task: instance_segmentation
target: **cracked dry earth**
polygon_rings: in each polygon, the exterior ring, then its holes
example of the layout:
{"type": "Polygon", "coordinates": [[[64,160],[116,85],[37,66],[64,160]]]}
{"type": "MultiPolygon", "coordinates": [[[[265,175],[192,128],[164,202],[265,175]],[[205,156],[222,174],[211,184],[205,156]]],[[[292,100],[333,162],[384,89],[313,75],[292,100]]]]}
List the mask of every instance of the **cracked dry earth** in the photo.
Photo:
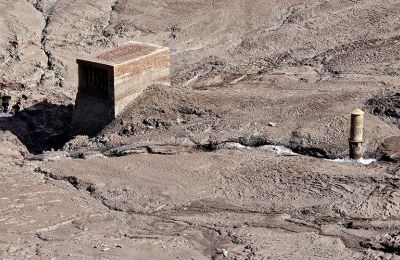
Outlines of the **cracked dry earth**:
{"type": "Polygon", "coordinates": [[[146,0],[0,0],[0,258],[11,259],[364,259],[400,259],[400,98],[400,4],[398,0],[301,0],[218,0],[146,0]],[[151,86],[120,116],[95,136],[69,137],[68,130],[77,88],[76,58],[128,40],[140,41],[167,46],[171,49],[172,87],[151,86]],[[373,164],[339,163],[329,159],[346,158],[350,111],[359,106],[366,111],[364,157],[378,159],[373,164]]]}

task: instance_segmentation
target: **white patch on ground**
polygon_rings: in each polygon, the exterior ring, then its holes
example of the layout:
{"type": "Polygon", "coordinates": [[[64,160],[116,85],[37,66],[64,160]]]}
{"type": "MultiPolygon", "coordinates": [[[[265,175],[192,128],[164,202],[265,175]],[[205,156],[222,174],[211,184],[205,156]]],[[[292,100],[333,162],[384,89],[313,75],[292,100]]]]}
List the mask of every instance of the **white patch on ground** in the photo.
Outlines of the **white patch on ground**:
{"type": "Polygon", "coordinates": [[[8,113],[0,112],[0,117],[10,117],[14,115],[8,113]]]}
{"type": "Polygon", "coordinates": [[[282,146],[270,145],[266,145],[257,147],[253,147],[245,146],[239,143],[231,142],[229,142],[224,144],[219,148],[226,149],[244,149],[253,150],[251,149],[257,150],[268,151],[272,151],[279,155],[288,156],[295,156],[299,154],[293,152],[293,151],[286,147],[282,146]]]}
{"type": "Polygon", "coordinates": [[[362,158],[358,160],[353,160],[347,157],[348,158],[340,159],[327,159],[330,161],[341,163],[349,163],[356,162],[360,163],[364,165],[368,165],[374,162],[376,162],[376,159],[366,158],[362,158]]]}
{"type": "Polygon", "coordinates": [[[254,149],[265,151],[273,151],[277,153],[278,155],[291,156],[295,156],[299,154],[295,153],[290,149],[286,147],[282,146],[270,145],[265,145],[263,146],[257,147],[254,149]]]}
{"type": "Polygon", "coordinates": [[[224,144],[219,148],[228,149],[251,149],[251,147],[245,146],[239,143],[231,142],[229,142],[224,144]]]}

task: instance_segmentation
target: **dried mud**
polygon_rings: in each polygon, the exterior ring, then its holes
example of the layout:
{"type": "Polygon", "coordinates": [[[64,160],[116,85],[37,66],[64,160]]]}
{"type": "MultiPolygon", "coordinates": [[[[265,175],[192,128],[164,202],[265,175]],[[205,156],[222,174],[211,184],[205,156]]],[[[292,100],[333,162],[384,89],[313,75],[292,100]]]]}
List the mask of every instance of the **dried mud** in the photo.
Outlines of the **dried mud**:
{"type": "Polygon", "coordinates": [[[265,0],[178,1],[106,0],[0,0],[0,209],[0,257],[7,259],[31,258],[36,259],[218,259],[399,259],[400,201],[399,93],[400,77],[400,3],[396,0],[285,1],[265,0]],[[171,48],[172,86],[151,86],[126,111],[94,137],[69,135],[69,127],[77,86],[77,68],[75,59],[119,44],[128,40],[141,41],[171,48]],[[378,159],[368,166],[355,162],[341,163],[329,160],[348,156],[349,112],[357,107],[365,110],[364,157],[378,159]]]}

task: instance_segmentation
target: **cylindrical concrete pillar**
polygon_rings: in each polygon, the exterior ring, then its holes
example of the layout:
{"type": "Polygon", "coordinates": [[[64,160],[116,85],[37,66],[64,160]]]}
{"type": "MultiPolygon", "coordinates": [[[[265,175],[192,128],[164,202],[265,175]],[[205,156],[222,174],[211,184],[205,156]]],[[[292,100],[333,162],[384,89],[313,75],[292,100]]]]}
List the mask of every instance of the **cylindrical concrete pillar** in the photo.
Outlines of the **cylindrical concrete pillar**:
{"type": "Polygon", "coordinates": [[[363,122],[364,112],[360,109],[357,108],[351,112],[351,124],[350,128],[349,149],[349,153],[350,159],[354,159],[357,160],[361,159],[362,155],[363,132],[363,122]]]}

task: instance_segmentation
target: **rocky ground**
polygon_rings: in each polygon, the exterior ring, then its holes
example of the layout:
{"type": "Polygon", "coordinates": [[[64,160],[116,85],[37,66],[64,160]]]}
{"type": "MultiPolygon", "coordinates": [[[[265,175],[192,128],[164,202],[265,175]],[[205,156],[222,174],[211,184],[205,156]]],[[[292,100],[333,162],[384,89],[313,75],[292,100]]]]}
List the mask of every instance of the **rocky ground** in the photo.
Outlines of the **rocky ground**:
{"type": "Polygon", "coordinates": [[[285,1],[263,0],[204,1],[196,0],[109,0],[14,0],[0,1],[0,207],[0,257],[7,259],[34,258],[117,259],[400,259],[400,128],[400,3],[396,0],[285,1]],[[76,58],[128,40],[140,41],[167,46],[171,49],[172,87],[151,86],[118,118],[95,136],[69,136],[69,129],[77,87],[76,58]],[[378,160],[368,165],[334,160],[347,157],[349,114],[356,106],[366,111],[364,157],[378,160]]]}

